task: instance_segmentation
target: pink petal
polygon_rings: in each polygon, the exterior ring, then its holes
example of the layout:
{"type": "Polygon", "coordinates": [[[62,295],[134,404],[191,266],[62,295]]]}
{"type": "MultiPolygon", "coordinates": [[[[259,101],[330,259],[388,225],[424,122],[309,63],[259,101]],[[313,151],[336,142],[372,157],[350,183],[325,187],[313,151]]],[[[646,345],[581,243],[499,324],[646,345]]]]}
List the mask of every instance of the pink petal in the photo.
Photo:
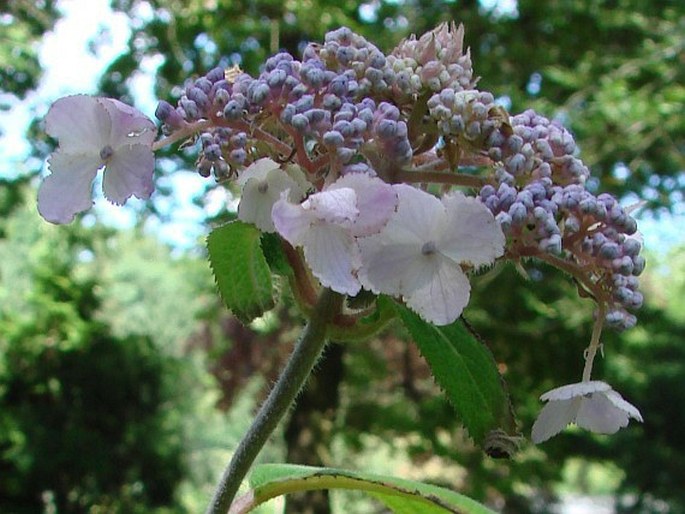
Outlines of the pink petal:
{"type": "Polygon", "coordinates": [[[312,224],[316,219],[315,215],[298,204],[296,205],[289,202],[287,198],[287,193],[281,193],[281,199],[276,202],[272,209],[271,215],[276,231],[287,241],[294,246],[301,246],[312,224]]]}
{"type": "Polygon", "coordinates": [[[109,201],[117,205],[122,205],[133,195],[141,199],[149,198],[153,190],[154,156],[149,146],[140,144],[118,147],[110,159],[104,172],[103,189],[105,196],[109,201]]]}
{"type": "Polygon", "coordinates": [[[359,211],[356,204],[357,200],[356,194],[353,189],[347,188],[332,190],[325,190],[319,193],[312,194],[302,204],[303,208],[310,211],[315,214],[318,219],[332,223],[350,226],[359,215],[359,211]]]}
{"type": "Polygon", "coordinates": [[[50,108],[45,119],[46,132],[51,136],[58,139],[60,148],[66,152],[73,154],[80,153],[91,153],[98,154],[101,149],[109,143],[111,124],[110,116],[106,108],[97,98],[84,95],[76,95],[58,99],[50,108]]]}
{"type": "Polygon", "coordinates": [[[359,211],[359,215],[352,226],[353,235],[358,237],[370,235],[378,232],[384,226],[395,211],[398,201],[397,195],[392,186],[377,178],[364,173],[350,173],[340,178],[327,189],[330,190],[344,188],[352,188],[356,194],[356,206],[359,211]]]}
{"type": "Polygon", "coordinates": [[[38,210],[42,217],[51,222],[58,224],[71,222],[75,214],[89,209],[92,205],[92,183],[101,164],[99,156],[88,154],[67,154],[58,150],[50,156],[49,165],[52,173],[42,182],[38,192],[38,210]]]}

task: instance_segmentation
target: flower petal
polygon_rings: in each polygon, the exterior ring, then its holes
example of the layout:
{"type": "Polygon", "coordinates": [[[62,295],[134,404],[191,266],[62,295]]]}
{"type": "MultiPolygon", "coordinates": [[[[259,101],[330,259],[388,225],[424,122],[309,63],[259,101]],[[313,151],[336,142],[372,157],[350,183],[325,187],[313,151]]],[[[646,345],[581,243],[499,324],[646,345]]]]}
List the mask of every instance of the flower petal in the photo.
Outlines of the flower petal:
{"type": "Polygon", "coordinates": [[[434,254],[439,263],[436,270],[432,273],[431,280],[405,297],[406,304],[425,320],[436,325],[447,325],[455,321],[460,315],[468,303],[470,295],[470,283],[459,265],[448,259],[434,254]]]}
{"type": "Polygon", "coordinates": [[[283,192],[288,191],[287,198],[291,201],[298,201],[302,198],[303,192],[295,181],[283,170],[277,167],[270,170],[263,174],[254,174],[254,178],[249,178],[244,183],[238,208],[238,218],[249,223],[253,223],[261,230],[265,232],[272,232],[276,231],[272,217],[272,210],[275,203],[280,199],[283,192]]]}
{"type": "Polygon", "coordinates": [[[426,256],[422,255],[420,246],[413,244],[396,244],[387,241],[389,237],[385,232],[387,228],[380,234],[359,239],[358,243],[362,258],[362,265],[358,274],[364,287],[376,293],[383,293],[396,296],[409,294],[428,283],[437,269],[438,255],[426,256]]]}
{"type": "Polygon", "coordinates": [[[543,442],[559,433],[569,424],[575,420],[576,416],[581,401],[580,397],[571,399],[551,401],[543,407],[532,428],[531,439],[536,444],[543,442]]]}
{"type": "Polygon", "coordinates": [[[273,170],[280,169],[280,165],[271,159],[267,158],[263,158],[256,161],[242,171],[235,182],[242,187],[251,179],[264,180],[266,179],[268,174],[273,170]]]}
{"type": "Polygon", "coordinates": [[[111,127],[111,117],[100,99],[85,95],[75,95],[58,99],[50,108],[45,118],[46,133],[59,140],[59,145],[62,150],[71,154],[88,153],[99,155],[100,150],[109,143],[109,139],[111,127]]]}
{"type": "Polygon", "coordinates": [[[313,224],[307,234],[303,245],[305,258],[313,274],[318,278],[322,285],[340,293],[351,295],[355,295],[361,290],[361,285],[355,275],[355,271],[359,266],[360,262],[359,251],[353,237],[345,228],[320,221],[313,224]]]}
{"type": "Polygon", "coordinates": [[[639,421],[639,422],[643,422],[642,416],[639,410],[634,406],[622,398],[622,396],[617,392],[613,390],[605,392],[605,394],[608,400],[616,407],[624,411],[631,417],[639,421]]]}
{"type": "Polygon", "coordinates": [[[156,136],[157,130],[156,126],[153,121],[135,108],[115,99],[107,98],[99,98],[99,100],[105,108],[110,116],[111,122],[111,130],[108,143],[115,149],[120,146],[136,144],[151,145],[156,136]]]}
{"type": "Polygon", "coordinates": [[[388,222],[383,232],[395,243],[412,243],[421,247],[425,242],[436,241],[443,228],[446,218],[446,210],[440,200],[430,194],[411,186],[403,184],[399,184],[392,187],[398,195],[398,202],[397,211],[388,222]]]}
{"type": "Polygon", "coordinates": [[[121,146],[115,150],[108,163],[104,172],[103,189],[106,198],[111,202],[117,205],[122,205],[133,195],[141,199],[148,199],[153,192],[154,155],[150,147],[142,144],[121,146]]]}
{"type": "Polygon", "coordinates": [[[627,412],[617,407],[606,397],[606,393],[603,392],[594,393],[589,397],[583,397],[575,421],[578,426],[596,433],[607,434],[611,434],[628,425],[629,417],[627,412]]]}
{"type": "Polygon", "coordinates": [[[476,267],[492,263],[498,257],[502,255],[504,251],[505,237],[499,225],[487,207],[474,198],[467,197],[462,193],[457,191],[445,196],[443,200],[447,213],[446,231],[439,244],[440,251],[457,262],[468,264],[476,267]]]}
{"type": "Polygon", "coordinates": [[[316,216],[310,211],[305,209],[299,204],[294,204],[288,201],[287,197],[287,193],[283,192],[281,197],[273,206],[271,215],[276,231],[293,246],[301,246],[311,226],[316,220],[316,216]]]}
{"type": "Polygon", "coordinates": [[[376,177],[372,177],[365,173],[349,173],[339,179],[328,188],[328,191],[343,188],[352,188],[356,194],[356,206],[359,211],[359,215],[352,226],[352,232],[354,236],[367,236],[378,232],[384,226],[395,211],[398,201],[397,194],[391,185],[376,177]]]}
{"type": "Polygon", "coordinates": [[[359,215],[359,211],[356,204],[357,200],[356,194],[352,188],[342,188],[335,190],[326,190],[311,195],[302,204],[303,208],[310,211],[315,214],[318,219],[337,224],[350,226],[359,215]]]}
{"type": "Polygon", "coordinates": [[[61,151],[57,151],[50,156],[49,165],[52,173],[43,181],[38,192],[38,210],[42,217],[53,223],[68,223],[72,221],[76,213],[89,209],[92,205],[92,183],[101,164],[99,156],[88,154],[67,154],[61,151]]]}
{"type": "Polygon", "coordinates": [[[566,385],[556,388],[545,393],[540,398],[540,400],[545,401],[564,400],[576,397],[584,396],[592,393],[610,391],[612,386],[602,381],[585,381],[566,385]]]}

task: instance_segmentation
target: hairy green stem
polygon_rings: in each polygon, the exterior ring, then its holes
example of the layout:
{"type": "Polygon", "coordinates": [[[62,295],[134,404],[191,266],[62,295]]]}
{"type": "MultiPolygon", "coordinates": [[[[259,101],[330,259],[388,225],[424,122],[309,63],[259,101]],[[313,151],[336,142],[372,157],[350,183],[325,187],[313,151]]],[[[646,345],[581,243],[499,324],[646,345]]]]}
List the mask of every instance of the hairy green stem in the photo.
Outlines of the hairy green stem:
{"type": "Polygon", "coordinates": [[[242,481],[255,459],[278,424],[295,400],[304,385],[327,342],[328,327],[332,319],[341,309],[343,296],[325,288],[320,296],[308,322],[299,339],[287,364],[273,388],[257,414],[252,424],[238,446],[230,462],[224,471],[210,504],[205,514],[225,514],[237,492],[242,481]]]}

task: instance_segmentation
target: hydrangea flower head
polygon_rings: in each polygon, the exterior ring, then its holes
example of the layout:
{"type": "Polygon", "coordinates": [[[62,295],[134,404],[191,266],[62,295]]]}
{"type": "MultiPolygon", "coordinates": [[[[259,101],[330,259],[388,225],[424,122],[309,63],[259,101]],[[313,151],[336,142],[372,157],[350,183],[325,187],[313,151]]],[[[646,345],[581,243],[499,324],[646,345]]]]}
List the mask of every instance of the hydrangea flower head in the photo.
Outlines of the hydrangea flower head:
{"type": "Polygon", "coordinates": [[[359,240],[363,264],[359,274],[363,285],[374,292],[403,297],[408,306],[426,320],[437,325],[448,325],[457,319],[468,302],[470,294],[470,284],[462,266],[478,267],[489,264],[503,254],[505,237],[490,211],[482,203],[459,192],[453,192],[440,199],[426,192],[404,184],[392,185],[398,195],[398,209],[379,233],[359,240]]]}
{"type": "Polygon", "coordinates": [[[613,390],[609,384],[601,381],[585,381],[578,383],[570,384],[552,390],[542,395],[539,399],[548,402],[540,413],[532,428],[532,441],[537,444],[543,442],[562,431],[567,425],[574,423],[578,426],[596,433],[605,434],[613,434],[628,424],[630,417],[642,422],[643,418],[637,408],[622,398],[620,394],[613,390]]]}
{"type": "Polygon", "coordinates": [[[153,190],[154,157],[151,146],[156,134],[156,127],[150,119],[132,107],[113,99],[99,98],[83,95],[76,95],[59,99],[51,107],[45,119],[47,133],[58,140],[59,146],[49,159],[50,174],[43,182],[38,193],[38,210],[45,219],[54,223],[69,223],[76,213],[89,209],[92,205],[91,187],[98,170],[104,167],[103,189],[105,197],[112,203],[120,205],[133,195],[142,199],[149,198],[153,190]]]}
{"type": "Polygon", "coordinates": [[[303,247],[305,259],[312,272],[323,285],[343,294],[355,295],[362,289],[356,274],[361,265],[357,238],[378,232],[395,210],[397,199],[393,187],[379,179],[364,173],[351,173],[342,177],[321,192],[313,194],[300,204],[290,203],[284,195],[273,207],[272,216],[277,232],[292,245],[303,247]]]}

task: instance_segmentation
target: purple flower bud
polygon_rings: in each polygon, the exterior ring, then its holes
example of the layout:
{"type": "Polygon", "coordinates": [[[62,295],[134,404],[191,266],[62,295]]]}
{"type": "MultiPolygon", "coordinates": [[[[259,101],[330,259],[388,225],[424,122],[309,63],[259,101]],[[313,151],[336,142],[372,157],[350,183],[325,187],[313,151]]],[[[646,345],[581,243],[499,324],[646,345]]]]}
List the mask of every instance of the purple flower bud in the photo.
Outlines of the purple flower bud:
{"type": "Polygon", "coordinates": [[[344,142],[344,137],[340,132],[336,131],[329,131],[323,134],[323,142],[328,146],[338,147],[343,146],[344,142]]]}
{"type": "Polygon", "coordinates": [[[223,109],[230,99],[230,94],[227,90],[223,89],[217,89],[215,93],[213,102],[215,106],[223,109]]]}
{"type": "Polygon", "coordinates": [[[309,124],[309,119],[303,114],[294,114],[291,119],[291,125],[300,132],[304,132],[308,128],[309,124]]]}
{"type": "Polygon", "coordinates": [[[205,92],[200,88],[198,87],[191,87],[187,92],[187,97],[191,100],[196,103],[200,110],[205,111],[209,108],[210,104],[209,98],[205,92]]]}
{"type": "Polygon", "coordinates": [[[633,238],[627,238],[623,243],[623,250],[624,254],[632,257],[636,256],[640,253],[642,245],[639,241],[633,238]]]}
{"type": "Polygon", "coordinates": [[[528,211],[525,205],[519,201],[515,201],[511,206],[508,211],[511,218],[513,224],[518,225],[522,225],[526,220],[528,215],[528,211]]]}
{"type": "Polygon", "coordinates": [[[215,161],[220,159],[222,155],[221,147],[217,144],[209,144],[204,150],[204,154],[207,159],[211,161],[215,161]]]}
{"type": "Polygon", "coordinates": [[[230,138],[230,143],[233,147],[237,148],[241,148],[245,147],[247,140],[247,134],[243,132],[241,132],[234,135],[230,138]]]}
{"type": "Polygon", "coordinates": [[[283,86],[288,75],[285,70],[281,69],[275,69],[268,74],[266,78],[266,82],[270,88],[278,88],[283,86]]]}
{"type": "Polygon", "coordinates": [[[366,131],[367,129],[367,124],[363,119],[359,118],[356,118],[351,121],[352,128],[356,134],[360,134],[366,131]]]}
{"type": "Polygon", "coordinates": [[[507,168],[513,175],[517,176],[521,174],[525,169],[526,159],[523,154],[517,153],[505,161],[505,164],[507,168]]]}
{"type": "Polygon", "coordinates": [[[205,77],[201,77],[197,79],[193,85],[193,88],[198,88],[206,94],[208,94],[211,90],[213,82],[209,80],[205,77]]]}
{"type": "Polygon", "coordinates": [[[512,223],[512,217],[506,212],[500,212],[496,215],[496,219],[505,234],[510,232],[512,223]]]}
{"type": "Polygon", "coordinates": [[[540,249],[545,252],[555,255],[560,255],[562,252],[562,240],[559,234],[553,234],[548,238],[542,239],[539,244],[540,249]]]}
{"type": "Polygon", "coordinates": [[[343,164],[349,163],[355,156],[357,152],[354,149],[342,147],[336,149],[336,154],[343,164]]]}
{"type": "Polygon", "coordinates": [[[581,227],[580,222],[578,218],[574,216],[568,216],[564,221],[564,225],[565,231],[571,233],[575,233],[579,232],[581,227]]]}
{"type": "Polygon", "coordinates": [[[618,258],[621,253],[619,247],[616,243],[610,241],[603,244],[600,248],[598,253],[601,258],[608,259],[612,260],[618,258]]]}
{"type": "Polygon", "coordinates": [[[264,82],[256,82],[248,89],[248,98],[251,103],[259,105],[263,103],[267,98],[270,94],[270,88],[268,84],[264,82]]]}
{"type": "Polygon", "coordinates": [[[229,120],[236,120],[240,118],[243,114],[244,110],[241,104],[235,100],[230,100],[226,105],[223,112],[225,118],[229,120]]]}
{"type": "Polygon", "coordinates": [[[206,79],[213,83],[225,79],[225,72],[223,67],[218,66],[210,70],[206,75],[206,79]]]}
{"type": "Polygon", "coordinates": [[[638,276],[643,272],[645,268],[646,262],[645,258],[639,255],[632,258],[634,259],[632,260],[633,264],[632,274],[636,276],[638,276]]]}
{"type": "Polygon", "coordinates": [[[625,256],[613,260],[612,265],[613,269],[617,272],[624,275],[628,275],[632,274],[634,269],[634,265],[632,260],[629,256],[625,256]]]}
{"type": "Polygon", "coordinates": [[[185,124],[185,122],[182,117],[171,104],[162,100],[159,103],[155,111],[155,116],[161,121],[173,129],[179,128],[185,124]]]}
{"type": "Polygon", "coordinates": [[[309,120],[310,124],[314,125],[321,122],[325,120],[329,113],[322,109],[312,109],[304,113],[308,120],[309,120]]]}
{"type": "Polygon", "coordinates": [[[341,65],[345,66],[349,64],[354,58],[356,53],[354,49],[350,47],[346,46],[341,46],[343,47],[339,47],[336,53],[336,58],[341,65]]]}
{"type": "Polygon", "coordinates": [[[186,114],[186,118],[190,121],[196,120],[200,118],[200,111],[196,103],[184,96],[178,101],[180,106],[186,114]]]}
{"type": "Polygon", "coordinates": [[[487,184],[481,188],[480,193],[479,193],[482,200],[484,200],[491,196],[496,194],[496,190],[495,189],[492,185],[488,184],[487,184]]]}
{"type": "Polygon", "coordinates": [[[246,150],[242,149],[235,149],[230,152],[230,160],[234,162],[242,164],[245,160],[247,156],[246,150]]]}

